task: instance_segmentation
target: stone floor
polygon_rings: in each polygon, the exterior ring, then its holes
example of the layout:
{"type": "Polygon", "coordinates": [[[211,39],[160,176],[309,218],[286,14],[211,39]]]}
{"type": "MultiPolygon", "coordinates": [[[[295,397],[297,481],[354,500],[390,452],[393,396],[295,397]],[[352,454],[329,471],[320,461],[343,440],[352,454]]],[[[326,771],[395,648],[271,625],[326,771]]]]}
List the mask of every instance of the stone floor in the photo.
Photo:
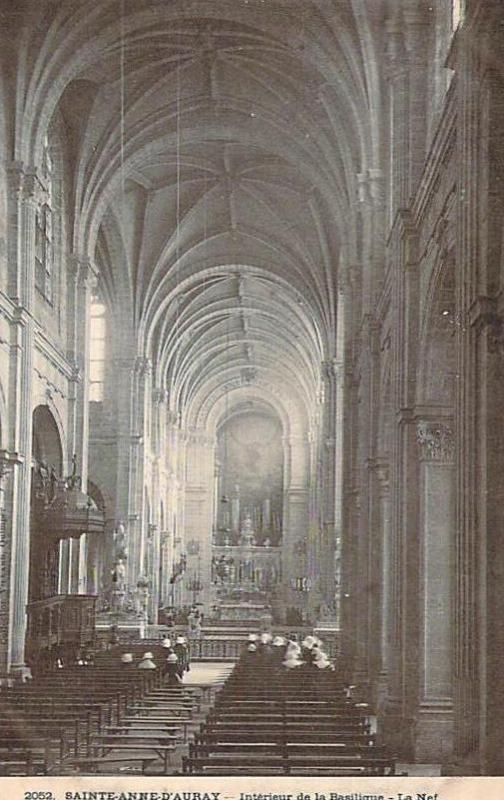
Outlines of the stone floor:
{"type": "Polygon", "coordinates": [[[441,765],[435,764],[418,764],[396,763],[396,774],[399,776],[404,773],[411,777],[439,777],[441,774],[441,765]]]}
{"type": "Polygon", "coordinates": [[[191,667],[189,672],[185,673],[183,682],[186,684],[203,684],[207,685],[218,684],[224,682],[234,667],[234,663],[222,662],[192,662],[191,667]]]}

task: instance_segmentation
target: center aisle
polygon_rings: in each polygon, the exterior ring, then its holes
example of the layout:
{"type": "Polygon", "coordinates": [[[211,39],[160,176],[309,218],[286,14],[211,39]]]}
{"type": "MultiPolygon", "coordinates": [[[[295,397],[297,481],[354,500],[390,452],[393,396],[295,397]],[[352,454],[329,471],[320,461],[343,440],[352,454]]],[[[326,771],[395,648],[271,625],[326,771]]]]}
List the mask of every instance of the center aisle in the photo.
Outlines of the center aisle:
{"type": "Polygon", "coordinates": [[[185,685],[197,684],[202,685],[216,685],[223,684],[231,674],[235,665],[234,663],[218,662],[191,662],[191,666],[190,671],[185,673],[183,683],[185,685]]]}
{"type": "Polygon", "coordinates": [[[293,669],[286,667],[293,662],[287,660],[282,664],[267,644],[258,651],[253,644],[229,676],[224,686],[217,696],[182,760],[184,774],[201,775],[317,775],[374,776],[395,774],[395,757],[378,744],[371,728],[368,705],[353,700],[338,673],[330,668],[320,669],[315,661],[299,661],[293,669]]]}

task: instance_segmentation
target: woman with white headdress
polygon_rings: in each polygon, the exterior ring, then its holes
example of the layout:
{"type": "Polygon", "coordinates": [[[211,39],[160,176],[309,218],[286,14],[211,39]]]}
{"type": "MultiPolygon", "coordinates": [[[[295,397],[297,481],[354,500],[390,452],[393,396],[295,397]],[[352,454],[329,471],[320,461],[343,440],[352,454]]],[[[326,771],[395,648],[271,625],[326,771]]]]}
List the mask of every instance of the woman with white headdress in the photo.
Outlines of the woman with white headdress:
{"type": "Polygon", "coordinates": [[[177,686],[182,683],[182,679],[179,674],[179,670],[178,659],[177,655],[172,651],[168,656],[166,662],[166,667],[165,674],[167,677],[167,685],[177,686]]]}
{"type": "Polygon", "coordinates": [[[301,643],[302,656],[303,660],[307,663],[311,663],[314,657],[312,651],[316,644],[316,638],[311,635],[307,635],[301,643]]]}
{"type": "Polygon", "coordinates": [[[153,661],[154,657],[152,652],[145,652],[142,658],[138,665],[137,669],[151,670],[156,669],[156,665],[153,661]]]}
{"type": "Polygon", "coordinates": [[[178,659],[178,673],[181,679],[182,679],[184,672],[189,669],[189,655],[186,640],[184,636],[178,636],[174,648],[174,652],[178,659]]]}
{"type": "Polygon", "coordinates": [[[334,668],[326,653],[321,650],[317,648],[316,652],[313,655],[313,663],[318,669],[327,670],[333,670],[334,668]]]}
{"type": "Polygon", "coordinates": [[[300,653],[295,651],[296,650],[292,649],[286,653],[286,657],[283,662],[283,666],[286,670],[291,671],[301,667],[304,663],[300,657],[300,653]]]}
{"type": "Polygon", "coordinates": [[[278,635],[274,637],[272,642],[273,658],[276,664],[281,664],[286,657],[287,649],[287,640],[282,636],[278,635]]]}

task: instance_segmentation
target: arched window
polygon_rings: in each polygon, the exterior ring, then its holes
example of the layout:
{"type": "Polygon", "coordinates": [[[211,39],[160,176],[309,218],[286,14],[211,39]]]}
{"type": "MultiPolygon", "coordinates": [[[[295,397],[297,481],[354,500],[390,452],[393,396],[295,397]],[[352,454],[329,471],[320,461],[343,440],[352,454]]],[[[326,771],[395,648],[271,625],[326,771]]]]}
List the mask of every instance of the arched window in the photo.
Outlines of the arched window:
{"type": "Polygon", "coordinates": [[[89,369],[90,381],[89,400],[93,402],[101,402],[104,398],[105,356],[106,314],[106,307],[102,300],[97,296],[92,297],[90,311],[90,358],[89,369]]]}
{"type": "Polygon", "coordinates": [[[44,147],[41,178],[45,192],[44,200],[37,212],[35,240],[36,250],[35,279],[35,287],[45,300],[52,305],[53,301],[53,260],[54,256],[53,249],[53,166],[48,138],[46,137],[44,147]]]}

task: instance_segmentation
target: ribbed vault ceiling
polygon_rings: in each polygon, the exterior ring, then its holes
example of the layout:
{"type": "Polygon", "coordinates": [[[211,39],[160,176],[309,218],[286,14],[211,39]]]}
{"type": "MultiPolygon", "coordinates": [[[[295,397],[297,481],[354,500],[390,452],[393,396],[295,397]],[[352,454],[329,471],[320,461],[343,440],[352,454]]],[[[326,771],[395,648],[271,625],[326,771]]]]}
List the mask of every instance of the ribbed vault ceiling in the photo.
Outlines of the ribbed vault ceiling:
{"type": "Polygon", "coordinates": [[[52,114],[58,109],[73,149],[73,248],[95,257],[107,293],[120,302],[121,313],[130,312],[132,337],[153,360],[157,384],[169,387],[172,409],[197,416],[212,396],[217,401],[228,389],[255,385],[305,409],[313,407],[320,380],[320,363],[335,356],[337,276],[341,252],[350,260],[357,257],[359,232],[355,184],[357,174],[379,165],[380,145],[376,121],[380,94],[376,68],[374,30],[381,11],[381,0],[197,0],[40,3],[32,12],[33,38],[45,36],[42,49],[27,71],[24,112],[19,119],[32,136],[22,140],[18,158],[35,157],[52,114]]]}

